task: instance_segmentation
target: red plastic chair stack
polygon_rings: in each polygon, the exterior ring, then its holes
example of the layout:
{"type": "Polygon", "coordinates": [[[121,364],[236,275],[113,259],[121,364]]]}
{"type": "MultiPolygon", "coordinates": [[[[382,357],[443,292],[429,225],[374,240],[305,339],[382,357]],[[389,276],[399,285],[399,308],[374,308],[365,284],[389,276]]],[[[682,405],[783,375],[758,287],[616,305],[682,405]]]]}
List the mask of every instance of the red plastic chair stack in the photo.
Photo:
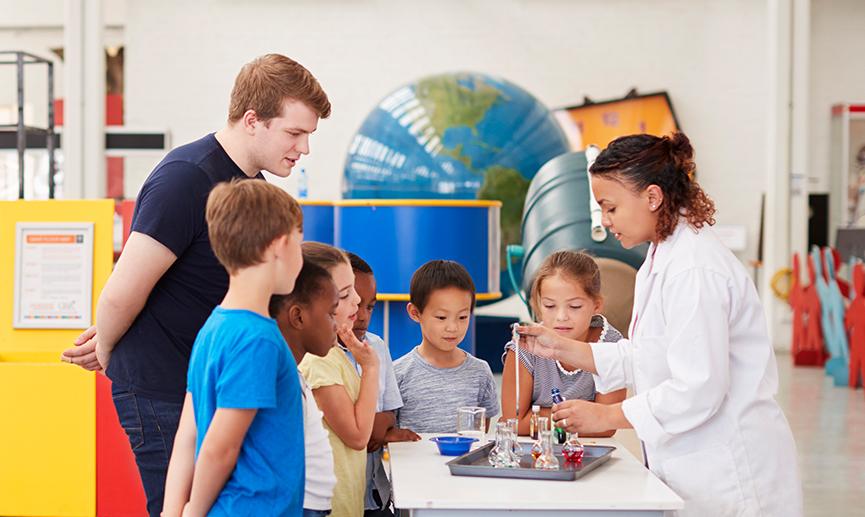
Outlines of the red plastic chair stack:
{"type": "Polygon", "coordinates": [[[798,253],[793,255],[792,260],[792,272],[788,302],[792,310],[792,338],[791,349],[795,358],[797,353],[803,349],[805,340],[805,326],[804,313],[805,297],[804,288],[800,280],[801,275],[800,259],[798,253]]]}
{"type": "MultiPolygon", "coordinates": [[[[799,333],[800,339],[798,343],[794,337],[792,352],[794,364],[798,366],[823,366],[827,358],[822,332],[820,299],[817,291],[815,267],[812,257],[808,254],[807,263],[808,274],[810,283],[807,287],[801,288],[800,294],[796,296],[797,304],[801,304],[801,320],[799,333]]],[[[794,283],[798,284],[797,274],[798,270],[798,256],[794,256],[794,283]]],[[[794,297],[792,289],[790,297],[794,297]]],[[[794,327],[794,336],[796,331],[794,327]]]]}

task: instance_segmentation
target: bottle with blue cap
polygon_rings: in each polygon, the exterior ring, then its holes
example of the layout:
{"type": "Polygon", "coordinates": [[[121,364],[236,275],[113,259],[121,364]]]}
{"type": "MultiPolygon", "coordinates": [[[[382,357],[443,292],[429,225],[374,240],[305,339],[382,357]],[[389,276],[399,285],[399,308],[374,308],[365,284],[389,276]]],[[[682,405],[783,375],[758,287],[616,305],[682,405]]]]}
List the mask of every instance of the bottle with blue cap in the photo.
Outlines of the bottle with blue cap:
{"type": "MultiPolygon", "coordinates": [[[[563,428],[562,429],[557,423],[554,430],[554,439],[557,444],[564,444],[567,440],[567,434],[563,428]]],[[[554,404],[562,404],[565,400],[560,391],[559,387],[552,387],[551,392],[552,400],[554,404]]]]}

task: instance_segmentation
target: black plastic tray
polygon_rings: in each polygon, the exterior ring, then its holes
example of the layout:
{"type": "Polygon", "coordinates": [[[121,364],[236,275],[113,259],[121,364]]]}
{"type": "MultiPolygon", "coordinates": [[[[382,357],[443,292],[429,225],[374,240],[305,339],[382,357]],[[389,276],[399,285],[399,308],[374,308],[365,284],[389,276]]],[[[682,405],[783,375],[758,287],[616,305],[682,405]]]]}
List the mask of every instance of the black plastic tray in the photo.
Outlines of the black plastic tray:
{"type": "MultiPolygon", "coordinates": [[[[519,468],[497,468],[490,465],[488,460],[490,450],[495,446],[492,442],[452,460],[447,463],[452,475],[465,476],[530,479],[572,481],[581,477],[607,461],[616,447],[597,445],[584,445],[584,453],[581,463],[566,463],[561,453],[561,446],[554,446],[554,452],[559,462],[559,470],[546,470],[533,468],[533,460],[530,454],[523,454],[519,468]]],[[[521,444],[526,451],[528,444],[521,444]]]]}

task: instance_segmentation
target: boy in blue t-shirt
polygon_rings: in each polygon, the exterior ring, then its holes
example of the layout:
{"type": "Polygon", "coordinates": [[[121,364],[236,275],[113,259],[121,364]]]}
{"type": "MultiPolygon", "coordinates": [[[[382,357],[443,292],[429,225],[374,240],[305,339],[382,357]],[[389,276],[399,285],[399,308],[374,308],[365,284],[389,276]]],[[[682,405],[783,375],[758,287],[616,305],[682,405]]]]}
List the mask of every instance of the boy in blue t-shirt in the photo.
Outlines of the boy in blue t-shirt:
{"type": "Polygon", "coordinates": [[[206,211],[209,238],[215,254],[230,276],[228,292],[200,330],[193,346],[188,373],[186,396],[166,480],[163,515],[302,515],[305,468],[302,399],[296,364],[274,320],[269,317],[268,304],[272,294],[290,294],[301,267],[302,213],[298,203],[280,188],[262,181],[244,181],[218,184],[209,195],[206,211]]]}

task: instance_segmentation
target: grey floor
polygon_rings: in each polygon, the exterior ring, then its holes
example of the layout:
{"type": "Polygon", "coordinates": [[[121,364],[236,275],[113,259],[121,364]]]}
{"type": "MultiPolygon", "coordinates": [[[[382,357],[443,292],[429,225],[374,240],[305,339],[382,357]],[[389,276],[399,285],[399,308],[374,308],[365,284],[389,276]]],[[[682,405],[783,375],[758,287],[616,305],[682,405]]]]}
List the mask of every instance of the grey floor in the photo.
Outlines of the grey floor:
{"type": "MultiPolygon", "coordinates": [[[[790,355],[778,354],[778,362],[780,382],[778,399],[790,423],[797,443],[800,470],[802,474],[806,517],[837,516],[865,516],[865,393],[862,389],[836,388],[820,368],[793,367],[790,355]]],[[[632,452],[638,451],[638,441],[628,431],[617,433],[617,437],[632,452]]],[[[496,380],[501,388],[501,375],[496,375],[496,380]]]]}
{"type": "Polygon", "coordinates": [[[778,399],[790,423],[797,442],[800,470],[802,474],[805,503],[806,516],[865,516],[865,393],[861,387],[855,391],[846,387],[836,388],[820,368],[793,367],[790,355],[778,355],[780,383],[778,399]]]}

